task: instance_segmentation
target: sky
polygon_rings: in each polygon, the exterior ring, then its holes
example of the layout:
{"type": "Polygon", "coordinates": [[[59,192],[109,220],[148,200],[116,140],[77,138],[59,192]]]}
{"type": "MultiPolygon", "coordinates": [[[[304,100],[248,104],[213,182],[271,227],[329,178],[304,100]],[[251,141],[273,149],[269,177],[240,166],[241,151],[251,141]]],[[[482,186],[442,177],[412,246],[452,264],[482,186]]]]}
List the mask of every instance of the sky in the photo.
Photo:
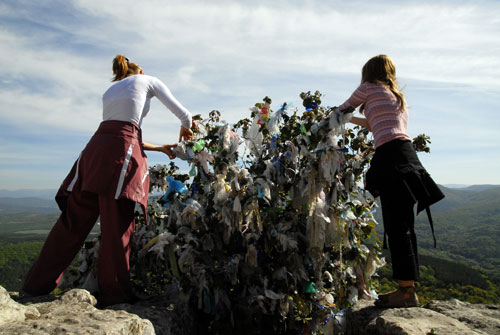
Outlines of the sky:
{"type": "MultiPolygon", "coordinates": [[[[0,10],[0,130],[0,189],[57,189],[102,119],[102,95],[111,84],[113,58],[120,53],[140,65],[145,73],[160,78],[189,111],[206,117],[211,110],[218,109],[226,122],[233,123],[250,115],[249,108],[266,96],[272,97],[275,111],[284,102],[301,107],[299,93],[319,90],[323,95],[323,106],[336,106],[345,101],[360,83],[361,68],[368,59],[378,54],[388,54],[396,64],[398,80],[409,106],[410,120],[408,132],[411,137],[424,133],[431,137],[431,154],[419,153],[420,160],[438,184],[500,184],[500,147],[498,138],[500,97],[500,0],[454,1],[421,0],[417,1],[340,1],[306,0],[302,1],[190,0],[177,1],[161,0],[130,1],[124,0],[1,0],[0,10]]],[[[156,144],[177,143],[180,123],[173,114],[155,99],[142,125],[144,140],[156,144]]],[[[148,154],[150,165],[169,163],[166,155],[152,152],[148,154]]]]}

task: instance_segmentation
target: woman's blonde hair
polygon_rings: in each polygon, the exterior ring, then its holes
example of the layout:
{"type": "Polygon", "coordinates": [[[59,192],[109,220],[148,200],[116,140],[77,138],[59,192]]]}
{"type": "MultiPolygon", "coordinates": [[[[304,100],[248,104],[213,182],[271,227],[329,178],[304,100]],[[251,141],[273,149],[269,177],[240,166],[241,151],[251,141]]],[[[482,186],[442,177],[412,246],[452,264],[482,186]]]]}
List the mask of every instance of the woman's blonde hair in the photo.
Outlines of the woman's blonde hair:
{"type": "Polygon", "coordinates": [[[129,59],[122,55],[116,55],[113,61],[113,69],[114,77],[112,81],[118,81],[123,79],[131,75],[139,73],[141,69],[139,65],[135,63],[129,61],[129,59]]]}
{"type": "MultiPolygon", "coordinates": [[[[396,71],[394,63],[388,55],[378,55],[372,58],[362,67],[362,78],[361,83],[369,82],[371,83],[387,85],[398,100],[400,104],[400,109],[404,110],[407,106],[403,93],[399,90],[396,78],[396,71]]],[[[361,112],[364,108],[364,104],[361,109],[361,112]]]]}

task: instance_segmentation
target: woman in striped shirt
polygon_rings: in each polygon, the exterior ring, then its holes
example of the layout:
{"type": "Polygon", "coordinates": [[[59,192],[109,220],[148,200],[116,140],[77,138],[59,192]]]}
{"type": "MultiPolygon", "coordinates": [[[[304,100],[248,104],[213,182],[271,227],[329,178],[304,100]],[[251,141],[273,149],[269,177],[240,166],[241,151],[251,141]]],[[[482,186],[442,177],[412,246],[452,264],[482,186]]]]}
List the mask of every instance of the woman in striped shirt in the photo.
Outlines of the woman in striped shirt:
{"type": "Polygon", "coordinates": [[[375,197],[380,196],[385,233],[387,234],[391,256],[394,279],[398,281],[399,288],[395,291],[379,296],[376,305],[382,307],[409,307],[418,305],[418,298],[415,288],[415,283],[419,278],[419,268],[416,240],[414,229],[414,204],[418,203],[417,212],[427,207],[445,197],[421,164],[412,145],[411,139],[407,133],[408,111],[404,95],[399,91],[396,79],[396,69],[391,59],[385,55],[379,55],[372,58],[363,66],[361,84],[346,102],[339,106],[340,111],[360,106],[360,111],[365,117],[352,117],[351,122],[366,128],[373,132],[374,138],[375,153],[366,177],[366,187],[375,197]]]}

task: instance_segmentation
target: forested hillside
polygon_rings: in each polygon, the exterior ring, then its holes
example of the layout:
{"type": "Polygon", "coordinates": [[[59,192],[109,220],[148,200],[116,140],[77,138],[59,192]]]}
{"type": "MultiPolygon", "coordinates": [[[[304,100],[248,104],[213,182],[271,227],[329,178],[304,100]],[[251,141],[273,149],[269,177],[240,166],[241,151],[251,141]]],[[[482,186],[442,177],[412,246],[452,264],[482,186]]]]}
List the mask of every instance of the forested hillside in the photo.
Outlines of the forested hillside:
{"type": "MultiPolygon", "coordinates": [[[[45,239],[50,230],[56,221],[60,213],[54,200],[50,199],[33,197],[17,197],[18,193],[14,192],[13,196],[7,197],[0,197],[0,285],[4,286],[7,290],[18,291],[21,287],[23,279],[29,269],[32,262],[38,255],[45,239]]],[[[95,226],[93,233],[97,233],[99,228],[95,226]]],[[[2,194],[7,194],[4,190],[2,194]]]]}
{"type": "Polygon", "coordinates": [[[433,244],[427,216],[423,212],[417,217],[416,228],[420,247],[435,256],[462,262],[472,266],[479,266],[484,269],[493,277],[500,280],[500,249],[498,245],[500,238],[500,187],[491,188],[489,189],[476,191],[441,188],[447,197],[431,208],[434,221],[437,241],[437,249],[432,248],[433,244]]]}
{"type": "MultiPolygon", "coordinates": [[[[467,265],[472,268],[480,268],[493,279],[500,282],[500,249],[497,244],[500,239],[500,186],[479,185],[460,189],[453,189],[439,186],[445,195],[444,199],[431,207],[432,215],[438,247],[434,249],[430,226],[425,210],[418,215],[416,221],[416,230],[420,254],[431,256],[467,265]]],[[[383,235],[381,208],[378,208],[375,216],[379,224],[377,231],[383,235]]]]}
{"type": "Polygon", "coordinates": [[[0,244],[0,285],[8,290],[15,291],[19,291],[22,285],[22,281],[30,267],[31,263],[38,255],[43,243],[42,241],[33,241],[29,242],[7,243],[0,244]]]}
{"type": "MultiPolygon", "coordinates": [[[[457,262],[431,256],[420,255],[420,281],[416,283],[420,302],[422,305],[432,300],[441,300],[458,299],[462,301],[473,303],[485,303],[496,304],[500,303],[500,283],[491,279],[490,277],[477,269],[457,262]]],[[[379,288],[376,292],[383,293],[396,289],[397,285],[392,276],[391,266],[389,262],[385,267],[381,268],[378,273],[379,277],[379,288]]],[[[388,253],[385,253],[389,261],[390,259],[388,253]]]]}
{"type": "MultiPolygon", "coordinates": [[[[20,198],[12,196],[13,197],[0,197],[0,245],[13,242],[32,241],[44,240],[49,231],[59,216],[59,210],[54,199],[49,199],[33,197],[22,197],[20,198]]],[[[14,196],[17,193],[13,192],[14,196]]]]}

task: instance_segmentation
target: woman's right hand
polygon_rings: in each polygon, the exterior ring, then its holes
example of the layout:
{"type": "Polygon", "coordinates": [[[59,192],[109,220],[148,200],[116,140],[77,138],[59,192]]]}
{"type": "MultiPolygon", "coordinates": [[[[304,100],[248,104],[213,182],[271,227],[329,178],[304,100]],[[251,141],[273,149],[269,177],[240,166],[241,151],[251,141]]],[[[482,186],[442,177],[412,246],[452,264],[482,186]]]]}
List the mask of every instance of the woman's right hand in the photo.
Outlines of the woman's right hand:
{"type": "Polygon", "coordinates": [[[189,140],[193,137],[193,133],[190,129],[186,128],[183,126],[181,126],[179,137],[179,142],[184,139],[185,140],[189,140]]]}

